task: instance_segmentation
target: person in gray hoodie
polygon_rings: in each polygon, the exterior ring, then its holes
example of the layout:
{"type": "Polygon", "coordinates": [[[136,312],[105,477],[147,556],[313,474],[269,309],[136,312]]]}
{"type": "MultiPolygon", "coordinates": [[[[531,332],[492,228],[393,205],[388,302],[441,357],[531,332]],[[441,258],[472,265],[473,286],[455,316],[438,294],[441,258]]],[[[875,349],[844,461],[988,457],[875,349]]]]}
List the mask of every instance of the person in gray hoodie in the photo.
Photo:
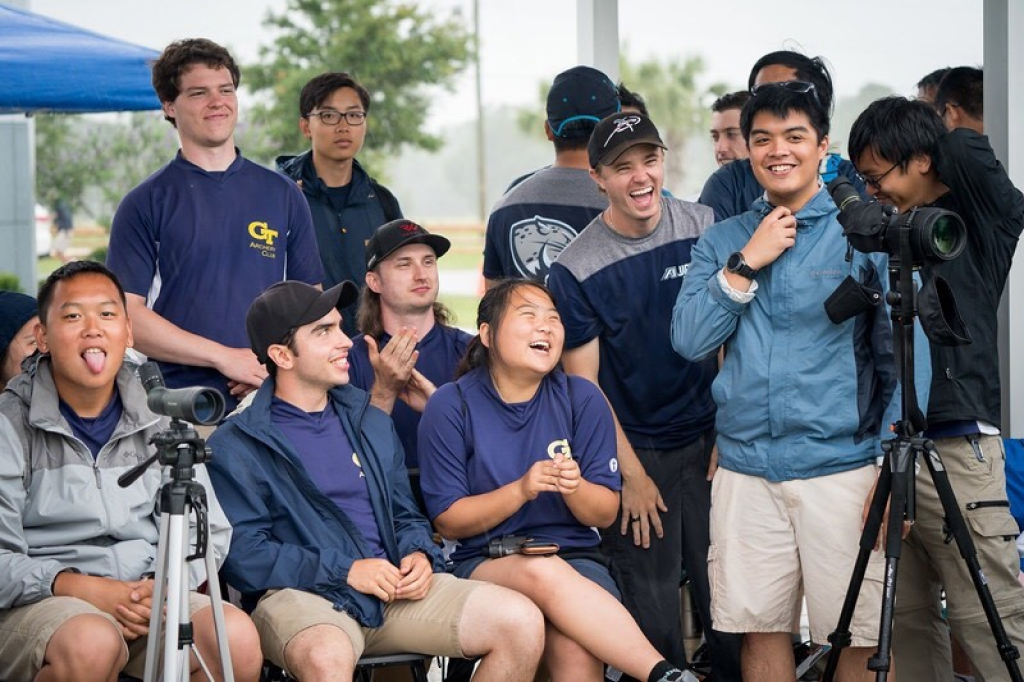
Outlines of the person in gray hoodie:
{"type": "MultiPolygon", "coordinates": [[[[39,293],[40,325],[35,333],[41,356],[7,386],[0,402],[0,680],[117,680],[120,671],[141,679],[151,609],[156,565],[159,517],[155,505],[163,478],[160,465],[154,464],[133,485],[120,489],[116,478],[151,455],[150,439],[169,423],[148,409],[143,386],[123,359],[133,340],[123,290],[114,275],[100,263],[84,261],[67,264],[50,275],[39,293]]],[[[237,680],[257,680],[263,661],[254,625],[241,610],[224,605],[230,653],[237,680]]],[[[190,599],[196,646],[218,681],[222,679],[210,603],[194,592],[190,599]]],[[[196,480],[207,485],[210,527],[208,550],[223,562],[232,532],[201,465],[196,467],[196,480]]],[[[190,563],[192,587],[207,579],[201,563],[190,563]]]]}

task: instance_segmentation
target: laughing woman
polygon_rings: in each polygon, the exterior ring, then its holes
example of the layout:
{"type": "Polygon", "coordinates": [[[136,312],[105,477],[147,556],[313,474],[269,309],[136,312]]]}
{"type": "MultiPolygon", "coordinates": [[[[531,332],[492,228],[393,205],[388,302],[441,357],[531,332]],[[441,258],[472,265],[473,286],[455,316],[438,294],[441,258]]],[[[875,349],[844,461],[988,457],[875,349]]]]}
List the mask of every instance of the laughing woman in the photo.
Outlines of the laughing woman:
{"type": "Polygon", "coordinates": [[[487,581],[520,591],[536,603],[548,620],[544,661],[553,680],[603,681],[604,662],[640,680],[682,680],[683,673],[664,660],[644,636],[618,598],[618,592],[599,549],[600,537],[593,527],[604,528],[615,520],[621,483],[617,465],[613,417],[599,389],[583,378],[567,377],[558,367],[565,333],[549,290],[528,281],[503,281],[487,292],[480,303],[477,322],[480,334],[471,343],[458,380],[438,389],[427,404],[419,429],[421,482],[427,509],[439,533],[459,542],[451,557],[452,570],[457,576],[487,581]],[[538,551],[558,554],[530,555],[517,552],[500,557],[488,553],[493,541],[519,551],[519,541],[510,537],[532,538],[538,551]]]}

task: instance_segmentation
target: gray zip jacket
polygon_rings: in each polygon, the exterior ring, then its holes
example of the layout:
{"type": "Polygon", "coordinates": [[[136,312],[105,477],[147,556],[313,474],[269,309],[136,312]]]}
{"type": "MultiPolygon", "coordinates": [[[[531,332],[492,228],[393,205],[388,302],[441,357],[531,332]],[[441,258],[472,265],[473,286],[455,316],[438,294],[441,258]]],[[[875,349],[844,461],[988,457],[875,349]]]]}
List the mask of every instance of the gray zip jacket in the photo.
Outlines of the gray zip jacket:
{"type": "MultiPolygon", "coordinates": [[[[155,570],[160,521],[156,509],[159,489],[164,480],[159,463],[155,463],[128,488],[119,488],[116,478],[154,453],[150,438],[170,423],[147,409],[144,389],[127,364],[120,369],[116,382],[124,408],[118,426],[95,460],[86,445],[76,437],[60,413],[48,355],[40,357],[30,370],[14,378],[0,397],[0,610],[30,604],[51,596],[51,586],[56,575],[62,568],[74,568],[84,573],[130,581],[155,570]]],[[[195,467],[195,481],[204,485],[208,498],[210,530],[209,550],[221,564],[230,542],[231,528],[215,497],[204,466],[195,467]]],[[[206,579],[202,560],[189,563],[193,589],[206,579]]],[[[188,523],[194,540],[194,513],[188,523]]]]}

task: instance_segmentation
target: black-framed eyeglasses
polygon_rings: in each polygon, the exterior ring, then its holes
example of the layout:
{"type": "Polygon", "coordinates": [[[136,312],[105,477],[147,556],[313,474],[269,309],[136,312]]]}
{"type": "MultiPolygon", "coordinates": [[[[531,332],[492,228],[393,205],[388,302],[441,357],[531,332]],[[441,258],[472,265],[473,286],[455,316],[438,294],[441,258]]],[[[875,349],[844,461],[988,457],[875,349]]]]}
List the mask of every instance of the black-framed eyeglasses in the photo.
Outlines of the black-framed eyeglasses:
{"type": "Polygon", "coordinates": [[[331,126],[336,125],[344,118],[349,125],[356,126],[362,125],[365,121],[367,116],[366,112],[362,111],[348,111],[342,112],[331,109],[311,112],[307,116],[307,118],[317,116],[323,124],[331,126]]]}
{"type": "Polygon", "coordinates": [[[880,184],[891,172],[904,163],[901,159],[890,167],[890,168],[880,175],[876,177],[872,177],[862,174],[865,184],[875,189],[875,191],[881,191],[880,184]]]}
{"type": "Polygon", "coordinates": [[[784,89],[791,92],[804,94],[809,93],[813,96],[816,102],[820,103],[816,89],[813,83],[795,80],[789,81],[765,83],[756,85],[750,89],[751,95],[756,97],[759,93],[764,92],[769,89],[778,88],[784,89]]]}

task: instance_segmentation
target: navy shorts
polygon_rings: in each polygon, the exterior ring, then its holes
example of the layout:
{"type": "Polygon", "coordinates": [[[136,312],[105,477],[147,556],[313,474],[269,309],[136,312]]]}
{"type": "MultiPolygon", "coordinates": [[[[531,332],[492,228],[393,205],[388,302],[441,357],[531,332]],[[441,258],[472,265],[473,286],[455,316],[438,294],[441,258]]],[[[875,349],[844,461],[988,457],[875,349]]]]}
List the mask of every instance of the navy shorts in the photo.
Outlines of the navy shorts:
{"type": "MultiPolygon", "coordinates": [[[[615,582],[607,566],[594,559],[575,557],[564,558],[578,573],[596,583],[603,588],[621,602],[621,595],[615,582]]],[[[480,564],[490,559],[483,556],[469,558],[457,563],[448,562],[448,571],[460,578],[468,579],[480,564]]]]}

